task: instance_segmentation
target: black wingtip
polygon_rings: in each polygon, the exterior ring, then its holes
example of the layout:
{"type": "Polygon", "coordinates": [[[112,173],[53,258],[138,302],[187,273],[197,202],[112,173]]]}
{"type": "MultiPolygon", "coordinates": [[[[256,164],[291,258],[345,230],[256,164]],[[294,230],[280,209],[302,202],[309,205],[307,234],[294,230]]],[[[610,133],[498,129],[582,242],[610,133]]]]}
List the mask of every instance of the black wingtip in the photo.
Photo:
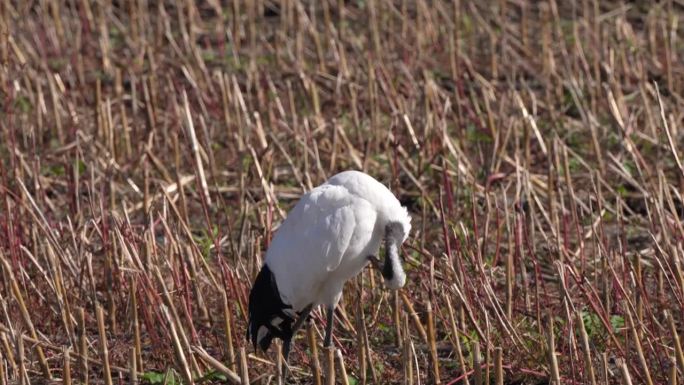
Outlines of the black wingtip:
{"type": "Polygon", "coordinates": [[[256,351],[258,345],[264,351],[268,350],[274,338],[286,339],[291,337],[292,333],[291,327],[294,320],[284,311],[292,307],[282,302],[274,276],[267,264],[264,264],[256,278],[250,293],[249,302],[249,322],[248,331],[246,336],[248,341],[250,340],[256,351]]]}
{"type": "Polygon", "coordinates": [[[273,336],[271,333],[269,333],[258,342],[260,347],[262,351],[266,352],[269,348],[272,342],[273,336]]]}

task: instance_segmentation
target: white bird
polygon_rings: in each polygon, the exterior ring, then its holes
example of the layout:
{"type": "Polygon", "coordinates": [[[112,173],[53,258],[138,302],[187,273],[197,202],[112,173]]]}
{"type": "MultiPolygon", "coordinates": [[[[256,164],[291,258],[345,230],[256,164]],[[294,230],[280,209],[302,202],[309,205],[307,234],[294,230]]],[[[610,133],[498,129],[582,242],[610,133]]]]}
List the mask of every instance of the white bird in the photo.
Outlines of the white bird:
{"type": "Polygon", "coordinates": [[[387,287],[394,289],[401,288],[405,283],[406,277],[399,258],[398,249],[408,236],[411,227],[409,214],[389,189],[369,175],[356,171],[346,171],[333,176],[325,183],[304,194],[277,230],[267,251],[264,263],[252,287],[249,300],[249,323],[247,335],[256,349],[257,344],[266,352],[274,336],[283,340],[283,355],[287,363],[293,337],[315,305],[324,305],[327,310],[327,322],[324,346],[330,346],[332,342],[333,316],[335,308],[341,297],[344,283],[358,274],[377,254],[383,241],[385,245],[385,258],[382,274],[387,287]]]}

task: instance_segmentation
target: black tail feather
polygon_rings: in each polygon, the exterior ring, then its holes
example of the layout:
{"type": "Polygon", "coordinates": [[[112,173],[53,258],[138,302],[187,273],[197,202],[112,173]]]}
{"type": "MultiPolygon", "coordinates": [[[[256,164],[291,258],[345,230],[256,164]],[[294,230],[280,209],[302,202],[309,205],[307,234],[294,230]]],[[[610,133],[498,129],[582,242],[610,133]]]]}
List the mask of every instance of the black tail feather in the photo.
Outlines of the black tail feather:
{"type": "Polygon", "coordinates": [[[265,263],[256,278],[250,293],[249,302],[249,324],[246,338],[251,341],[256,351],[257,344],[264,352],[269,348],[273,338],[279,338],[283,340],[292,338],[292,325],[294,321],[291,311],[287,311],[292,307],[283,302],[277,287],[275,277],[269,268],[265,263]]]}

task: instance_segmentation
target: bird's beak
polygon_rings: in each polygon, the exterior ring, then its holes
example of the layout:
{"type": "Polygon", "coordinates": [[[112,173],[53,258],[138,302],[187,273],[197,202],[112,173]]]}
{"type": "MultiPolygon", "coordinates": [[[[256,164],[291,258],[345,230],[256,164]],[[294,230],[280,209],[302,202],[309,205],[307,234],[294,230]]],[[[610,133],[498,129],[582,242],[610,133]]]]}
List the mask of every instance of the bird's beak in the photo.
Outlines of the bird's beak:
{"type": "Polygon", "coordinates": [[[398,289],[404,286],[406,278],[399,256],[399,247],[396,240],[391,237],[385,237],[385,259],[382,271],[383,277],[387,286],[392,289],[398,289]]]}

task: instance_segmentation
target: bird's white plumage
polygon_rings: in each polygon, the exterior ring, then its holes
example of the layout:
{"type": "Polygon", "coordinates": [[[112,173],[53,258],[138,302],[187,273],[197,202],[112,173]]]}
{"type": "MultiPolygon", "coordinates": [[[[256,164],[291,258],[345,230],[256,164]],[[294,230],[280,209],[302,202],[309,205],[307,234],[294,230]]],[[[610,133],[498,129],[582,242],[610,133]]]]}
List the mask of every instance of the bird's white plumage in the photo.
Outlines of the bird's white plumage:
{"type": "MultiPolygon", "coordinates": [[[[273,272],[282,301],[298,311],[311,304],[336,305],[340,298],[344,283],[359,273],[368,263],[368,256],[377,254],[385,235],[385,226],[391,222],[400,223],[400,239],[403,243],[410,230],[410,218],[406,210],[386,187],[368,175],[357,171],[346,171],[332,177],[324,184],[303,195],[276,232],[266,255],[265,262],[273,272]]],[[[395,266],[396,277],[388,285],[394,288],[401,287],[405,279],[402,268],[395,266]]]]}

